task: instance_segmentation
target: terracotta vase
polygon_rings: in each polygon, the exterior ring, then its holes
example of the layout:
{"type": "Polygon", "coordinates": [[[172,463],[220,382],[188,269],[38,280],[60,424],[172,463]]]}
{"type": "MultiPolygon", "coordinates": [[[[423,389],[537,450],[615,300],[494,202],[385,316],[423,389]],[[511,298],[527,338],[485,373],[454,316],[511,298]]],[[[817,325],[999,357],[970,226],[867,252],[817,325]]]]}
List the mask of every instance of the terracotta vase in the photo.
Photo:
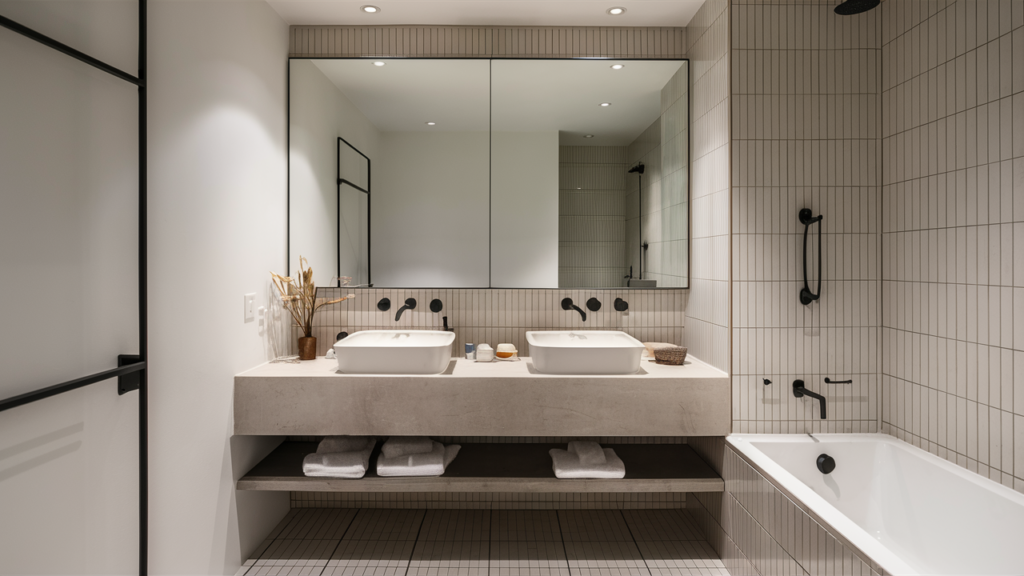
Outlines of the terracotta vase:
{"type": "Polygon", "coordinates": [[[299,360],[313,360],[316,356],[316,337],[298,337],[299,360]]]}

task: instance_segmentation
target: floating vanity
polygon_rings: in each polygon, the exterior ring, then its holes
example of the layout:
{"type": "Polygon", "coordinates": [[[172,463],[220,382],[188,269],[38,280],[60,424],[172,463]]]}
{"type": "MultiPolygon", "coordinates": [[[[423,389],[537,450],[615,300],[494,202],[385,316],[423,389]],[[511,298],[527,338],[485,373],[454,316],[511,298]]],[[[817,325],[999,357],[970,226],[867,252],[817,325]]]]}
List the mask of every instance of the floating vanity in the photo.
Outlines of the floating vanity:
{"type": "Polygon", "coordinates": [[[684,366],[664,366],[644,358],[638,374],[607,376],[575,376],[540,374],[527,357],[515,362],[480,363],[454,358],[444,373],[436,375],[371,375],[339,374],[336,361],[320,358],[298,364],[264,364],[235,377],[234,406],[234,433],[240,435],[292,435],[561,436],[722,436],[731,432],[730,384],[727,374],[691,357],[684,366]]]}

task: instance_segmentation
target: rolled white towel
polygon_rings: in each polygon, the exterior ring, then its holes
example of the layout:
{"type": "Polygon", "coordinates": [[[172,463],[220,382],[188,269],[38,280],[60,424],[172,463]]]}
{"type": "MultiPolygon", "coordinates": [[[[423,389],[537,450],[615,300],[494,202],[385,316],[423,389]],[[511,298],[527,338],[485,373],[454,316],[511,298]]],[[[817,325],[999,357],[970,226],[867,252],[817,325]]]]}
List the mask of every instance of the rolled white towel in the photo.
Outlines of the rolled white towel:
{"type": "Polygon", "coordinates": [[[603,451],[606,460],[605,464],[583,466],[576,455],[565,450],[553,449],[549,451],[553,461],[553,469],[557,478],[564,479],[578,479],[623,478],[625,474],[625,468],[623,463],[612,449],[606,447],[603,451]]]}
{"type": "Polygon", "coordinates": [[[371,450],[376,441],[376,438],[361,436],[327,436],[318,444],[317,453],[329,453],[360,452],[365,449],[369,442],[371,450]]]}
{"type": "Polygon", "coordinates": [[[303,461],[303,472],[306,476],[317,477],[330,477],[356,479],[363,477],[369,467],[369,461],[376,442],[364,439],[364,446],[363,450],[353,451],[323,453],[319,452],[307,455],[303,461]]]}
{"type": "Polygon", "coordinates": [[[568,443],[568,452],[575,454],[578,458],[579,462],[582,466],[601,465],[605,464],[607,460],[602,447],[597,442],[591,441],[572,441],[568,443]]]}
{"type": "Polygon", "coordinates": [[[425,437],[390,437],[384,444],[382,448],[382,453],[385,458],[396,458],[409,455],[422,454],[430,453],[434,448],[432,440],[425,437]]]}
{"type": "Polygon", "coordinates": [[[377,474],[382,477],[436,476],[442,475],[446,469],[447,465],[453,461],[460,449],[459,445],[445,446],[439,442],[433,442],[433,448],[429,453],[410,454],[392,458],[387,458],[382,455],[377,459],[377,474]]]}

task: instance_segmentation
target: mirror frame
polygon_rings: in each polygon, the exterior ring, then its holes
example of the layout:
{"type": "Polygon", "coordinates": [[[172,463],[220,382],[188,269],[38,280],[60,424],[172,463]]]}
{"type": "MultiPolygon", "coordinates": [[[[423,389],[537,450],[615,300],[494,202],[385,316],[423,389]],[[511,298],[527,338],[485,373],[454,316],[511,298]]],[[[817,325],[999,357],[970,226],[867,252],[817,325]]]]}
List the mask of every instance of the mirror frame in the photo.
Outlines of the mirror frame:
{"type": "MultiPolygon", "coordinates": [[[[623,61],[671,61],[687,63],[687,130],[688,134],[687,155],[687,279],[685,287],[659,287],[648,288],[636,287],[528,288],[505,288],[492,286],[493,241],[489,231],[488,240],[488,287],[458,288],[470,290],[499,290],[504,289],[527,290],[689,290],[691,286],[692,270],[692,180],[693,176],[692,163],[692,81],[690,65],[690,58],[622,58],[601,56],[597,57],[543,57],[539,58],[505,57],[461,57],[411,56],[344,56],[314,57],[289,55],[286,67],[286,178],[286,253],[285,270],[287,274],[290,267],[292,250],[291,245],[291,64],[294,60],[486,60],[490,63],[503,60],[578,61],[608,60],[623,61]]],[[[373,285],[371,249],[372,245],[371,210],[371,159],[338,135],[338,148],[336,152],[338,189],[337,222],[340,222],[340,190],[343,182],[367,194],[367,288],[404,290],[411,289],[429,290],[454,289],[450,287],[397,287],[377,286],[373,285]],[[367,190],[340,178],[340,147],[342,142],[367,160],[367,190]]],[[[488,205],[491,206],[493,192],[489,174],[488,195],[488,205]]],[[[339,250],[334,277],[340,277],[340,254],[339,250]]],[[[336,224],[337,242],[340,246],[340,224],[336,224]]],[[[489,208],[488,225],[490,231],[493,212],[489,208]]],[[[337,286],[320,286],[317,288],[340,287],[340,278],[337,286]]]]}

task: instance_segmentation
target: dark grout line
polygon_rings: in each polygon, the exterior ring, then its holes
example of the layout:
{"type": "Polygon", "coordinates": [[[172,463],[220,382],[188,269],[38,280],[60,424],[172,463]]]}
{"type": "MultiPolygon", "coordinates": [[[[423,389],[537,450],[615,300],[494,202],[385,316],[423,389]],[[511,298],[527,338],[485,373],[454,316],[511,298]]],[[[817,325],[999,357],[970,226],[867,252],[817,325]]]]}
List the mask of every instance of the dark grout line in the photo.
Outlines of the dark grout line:
{"type": "Polygon", "coordinates": [[[623,520],[623,521],[627,528],[627,530],[630,534],[633,542],[641,558],[644,562],[645,567],[648,571],[649,574],[651,574],[651,570],[648,564],[647,565],[647,560],[644,556],[642,551],[639,547],[638,541],[633,533],[628,521],[625,516],[624,511],[621,509],[618,511],[623,520]]]}
{"type": "Polygon", "coordinates": [[[565,543],[564,535],[562,531],[561,524],[560,510],[555,510],[557,525],[558,523],[560,539],[563,546],[563,553],[566,560],[566,568],[570,575],[572,574],[572,570],[569,561],[567,549],[565,543]]]}
{"type": "Polygon", "coordinates": [[[414,557],[417,546],[419,543],[420,536],[422,531],[422,528],[425,523],[426,516],[430,509],[425,509],[419,528],[418,527],[417,533],[408,561],[405,573],[406,576],[408,576],[408,573],[411,567],[411,562],[413,557],[414,557]]]}
{"type": "Polygon", "coordinates": [[[331,552],[331,554],[328,558],[318,576],[322,576],[326,569],[331,559],[344,539],[348,532],[354,524],[355,521],[362,509],[355,509],[355,513],[347,526],[341,537],[337,542],[331,552]]]}

